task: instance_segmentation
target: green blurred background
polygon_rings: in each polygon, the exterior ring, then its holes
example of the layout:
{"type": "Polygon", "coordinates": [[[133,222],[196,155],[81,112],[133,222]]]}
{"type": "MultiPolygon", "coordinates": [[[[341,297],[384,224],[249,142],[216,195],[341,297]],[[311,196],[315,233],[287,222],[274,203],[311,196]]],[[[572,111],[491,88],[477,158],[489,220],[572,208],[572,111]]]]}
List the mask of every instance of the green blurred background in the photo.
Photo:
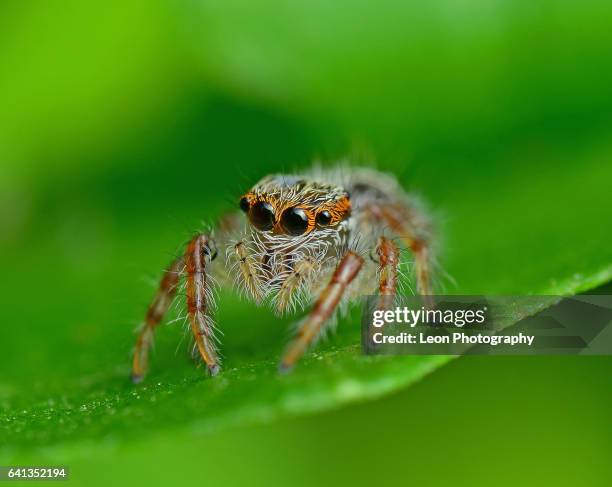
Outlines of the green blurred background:
{"type": "MultiPolygon", "coordinates": [[[[269,416],[234,425],[194,427],[188,414],[198,414],[197,391],[189,394],[190,406],[182,410],[181,399],[160,405],[149,423],[147,407],[127,411],[124,421],[47,425],[42,417],[14,427],[11,418],[48,400],[78,404],[79,398],[133,393],[126,377],[133,334],[162,269],[191,233],[236,205],[236,197],[264,173],[305,168],[315,159],[331,162],[344,156],[394,172],[407,188],[424,195],[441,225],[441,265],[456,282],[444,281],[448,293],[566,293],[587,291],[610,281],[612,260],[610,187],[612,183],[612,4],[608,1],[300,1],[183,1],[31,2],[4,0],[0,5],[0,221],[1,317],[0,405],[5,428],[0,431],[0,463],[68,464],[75,483],[105,486],[110,480],[164,482],[182,479],[207,484],[299,485],[392,482],[474,485],[610,485],[612,363],[608,357],[466,357],[450,363],[412,387],[374,401],[317,408],[317,414],[269,416]]],[[[288,319],[278,324],[269,314],[227,297],[221,314],[228,368],[257,362],[268,371],[287,338],[288,319]]],[[[161,332],[151,374],[163,382],[200,377],[182,348],[174,354],[182,333],[175,327],[161,332]]],[[[329,349],[357,343],[358,331],[347,320],[329,349]]],[[[297,387],[310,387],[324,371],[309,365],[293,379],[297,387]]],[[[272,399],[277,395],[274,382],[261,386],[272,399]]]]}

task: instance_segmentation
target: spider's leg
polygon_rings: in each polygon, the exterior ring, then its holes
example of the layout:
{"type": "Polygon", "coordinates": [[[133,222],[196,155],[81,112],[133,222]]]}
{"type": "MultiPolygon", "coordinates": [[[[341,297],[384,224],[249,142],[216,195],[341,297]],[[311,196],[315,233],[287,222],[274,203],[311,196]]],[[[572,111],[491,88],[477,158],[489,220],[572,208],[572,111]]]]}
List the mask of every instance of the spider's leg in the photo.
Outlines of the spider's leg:
{"type": "Polygon", "coordinates": [[[378,240],[376,248],[376,254],[378,255],[379,275],[379,294],[380,296],[377,309],[389,309],[393,303],[397,290],[397,286],[399,259],[399,249],[393,240],[382,236],[378,240]]]}
{"type": "Polygon", "coordinates": [[[295,301],[296,293],[304,283],[306,283],[316,270],[316,263],[312,257],[306,257],[293,264],[291,271],[283,281],[275,301],[276,309],[277,313],[284,313],[295,301]]]}
{"type": "Polygon", "coordinates": [[[137,339],[134,354],[131,379],[135,383],[140,382],[143,378],[148,366],[148,355],[152,340],[155,328],[163,318],[169,307],[176,292],[180,275],[184,267],[184,260],[182,256],[173,261],[171,265],[165,270],[164,275],[160,283],[158,291],[153,301],[148,308],[145,319],[140,328],[137,339]]]}
{"type": "Polygon", "coordinates": [[[234,251],[239,263],[239,268],[243,278],[244,287],[248,295],[252,296],[255,301],[259,303],[264,298],[264,292],[260,274],[261,274],[261,268],[257,263],[254,258],[249,252],[247,246],[243,241],[238,241],[234,247],[234,251]]]}
{"type": "Polygon", "coordinates": [[[281,371],[287,371],[291,369],[318,335],[322,329],[326,321],[331,317],[348,285],[353,281],[363,266],[363,258],[350,250],[345,255],[338,265],[330,281],[315,303],[312,310],[301,325],[296,336],[290,344],[282,359],[279,367],[281,371]]]}
{"type": "Polygon", "coordinates": [[[432,295],[431,282],[431,253],[428,235],[425,220],[416,209],[401,203],[389,203],[391,204],[373,203],[369,209],[372,215],[377,218],[382,219],[413,253],[415,260],[416,281],[419,294],[424,295],[432,295]]]}
{"type": "Polygon", "coordinates": [[[214,342],[213,327],[210,312],[212,305],[212,294],[210,278],[207,268],[214,256],[211,248],[215,244],[205,235],[200,234],[196,236],[189,242],[184,257],[186,273],[186,291],[188,318],[200,356],[206,364],[210,374],[214,376],[219,372],[219,362],[214,342]]]}

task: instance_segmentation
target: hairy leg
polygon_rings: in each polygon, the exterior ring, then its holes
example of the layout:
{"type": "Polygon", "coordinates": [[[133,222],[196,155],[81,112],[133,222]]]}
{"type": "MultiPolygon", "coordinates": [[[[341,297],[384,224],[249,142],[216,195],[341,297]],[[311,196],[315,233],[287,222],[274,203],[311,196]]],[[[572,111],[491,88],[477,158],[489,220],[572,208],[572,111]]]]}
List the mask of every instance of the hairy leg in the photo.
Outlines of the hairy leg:
{"type": "Polygon", "coordinates": [[[131,379],[135,383],[141,382],[148,367],[148,355],[152,340],[155,328],[163,318],[169,307],[176,292],[180,275],[184,267],[184,260],[182,256],[173,261],[173,263],[165,270],[164,275],[160,283],[158,291],[153,301],[148,308],[145,319],[140,328],[137,339],[134,354],[131,379]]]}
{"type": "Polygon", "coordinates": [[[378,257],[379,271],[379,297],[378,309],[389,309],[393,303],[397,290],[397,283],[399,259],[399,250],[397,246],[391,239],[381,236],[378,240],[376,251],[378,257]]]}
{"type": "Polygon", "coordinates": [[[206,273],[206,265],[214,258],[208,238],[203,235],[198,235],[189,242],[184,255],[176,259],[165,272],[159,287],[158,293],[149,307],[144,322],[139,331],[133,360],[132,373],[132,382],[137,383],[143,379],[148,367],[148,354],[156,326],[160,323],[168,309],[176,293],[181,273],[186,272],[186,290],[189,321],[200,353],[212,375],[216,374],[219,369],[215,351],[212,341],[212,331],[209,313],[211,302],[211,293],[209,279],[206,273]]]}
{"type": "Polygon", "coordinates": [[[418,214],[416,210],[405,205],[395,203],[389,204],[375,203],[370,208],[370,212],[375,218],[382,219],[390,228],[397,235],[412,252],[415,258],[415,264],[417,291],[422,295],[432,295],[431,282],[431,254],[428,236],[428,230],[423,218],[418,214]]]}
{"type": "Polygon", "coordinates": [[[205,235],[198,235],[189,242],[184,256],[186,275],[186,293],[188,317],[198,350],[202,359],[206,363],[209,373],[213,376],[217,374],[220,368],[214,341],[212,320],[210,314],[213,302],[210,278],[207,268],[214,256],[211,240],[205,235]]]}
{"type": "Polygon", "coordinates": [[[290,344],[280,363],[280,371],[287,371],[291,369],[318,335],[322,329],[326,321],[331,317],[347,287],[357,275],[363,266],[363,258],[350,250],[343,258],[337,267],[330,281],[314,305],[312,310],[301,325],[297,335],[290,344]]]}

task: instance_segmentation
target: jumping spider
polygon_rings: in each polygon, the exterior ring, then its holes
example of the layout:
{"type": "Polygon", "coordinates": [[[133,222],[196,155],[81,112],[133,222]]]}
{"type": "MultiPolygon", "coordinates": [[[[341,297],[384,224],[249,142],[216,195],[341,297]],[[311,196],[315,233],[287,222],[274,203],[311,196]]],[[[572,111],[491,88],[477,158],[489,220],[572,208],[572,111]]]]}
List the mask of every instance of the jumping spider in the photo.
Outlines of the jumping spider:
{"type": "Polygon", "coordinates": [[[430,295],[431,251],[428,219],[414,199],[404,192],[394,177],[371,169],[343,167],[331,170],[316,168],[302,175],[267,175],[238,200],[241,212],[235,212],[221,219],[215,234],[197,234],[189,242],[184,251],[166,270],[155,298],[149,308],[138,335],[133,361],[132,381],[141,381],[147,368],[148,354],[154,331],[171,304],[183,275],[187,307],[187,316],[199,354],[213,377],[220,369],[212,318],[215,305],[213,288],[217,284],[231,284],[256,304],[267,303],[279,314],[300,310],[313,303],[310,313],[300,323],[297,333],[281,359],[280,371],[290,370],[334,316],[337,309],[365,294],[379,294],[381,301],[392,299],[397,292],[400,265],[406,261],[401,258],[400,245],[404,246],[413,254],[416,286],[419,295],[430,295]],[[225,250],[225,259],[217,258],[218,250],[225,250]]]}

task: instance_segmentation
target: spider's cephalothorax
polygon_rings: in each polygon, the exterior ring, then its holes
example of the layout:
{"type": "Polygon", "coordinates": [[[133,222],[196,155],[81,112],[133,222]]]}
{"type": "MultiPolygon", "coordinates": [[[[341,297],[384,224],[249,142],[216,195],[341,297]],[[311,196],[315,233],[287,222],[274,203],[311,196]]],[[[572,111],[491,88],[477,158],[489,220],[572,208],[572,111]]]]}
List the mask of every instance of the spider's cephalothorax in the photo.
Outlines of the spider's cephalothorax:
{"type": "Polygon", "coordinates": [[[292,312],[311,306],[311,312],[301,321],[297,334],[281,360],[281,370],[289,370],[333,318],[338,308],[362,295],[380,293],[382,307],[396,294],[403,261],[400,246],[406,247],[413,254],[415,286],[420,294],[430,295],[431,257],[429,222],[419,206],[399,185],[392,176],[369,169],[343,167],[332,170],[315,169],[300,175],[274,175],[265,177],[238,199],[239,212],[234,212],[221,219],[214,235],[198,234],[189,242],[184,253],[174,261],[166,271],[156,298],[150,306],[139,334],[134,357],[132,379],[137,382],[142,379],[147,366],[148,354],[154,330],[167,310],[184,275],[188,318],[198,351],[213,376],[219,371],[212,316],[214,310],[213,283],[232,284],[253,302],[269,304],[277,313],[292,312]],[[225,259],[215,259],[218,249],[224,250],[225,259]]]}
{"type": "Polygon", "coordinates": [[[257,302],[270,297],[277,311],[282,312],[295,305],[306,283],[342,248],[346,248],[348,242],[351,205],[349,194],[342,187],[304,177],[295,177],[276,175],[265,178],[241,198],[240,207],[247,217],[247,223],[239,240],[228,247],[228,262],[240,272],[233,273],[237,285],[257,302]]]}

